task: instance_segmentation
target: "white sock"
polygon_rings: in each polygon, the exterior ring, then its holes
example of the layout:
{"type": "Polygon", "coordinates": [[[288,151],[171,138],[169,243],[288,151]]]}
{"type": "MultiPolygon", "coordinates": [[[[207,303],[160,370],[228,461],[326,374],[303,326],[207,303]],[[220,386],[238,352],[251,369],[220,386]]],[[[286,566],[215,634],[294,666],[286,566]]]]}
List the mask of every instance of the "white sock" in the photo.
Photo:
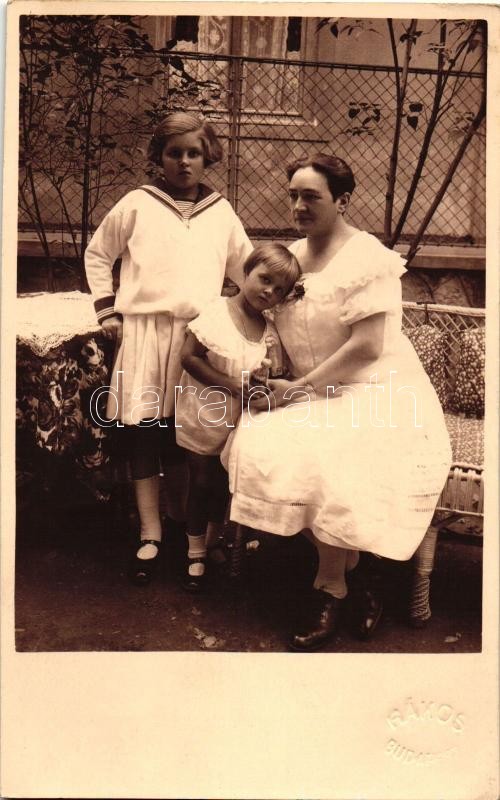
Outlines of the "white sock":
{"type": "MultiPolygon", "coordinates": [[[[206,558],[207,550],[205,540],[205,535],[193,535],[187,534],[188,542],[188,559],[206,558]]],[[[199,561],[189,564],[188,569],[189,574],[197,577],[203,575],[205,570],[205,564],[199,561]]]]}

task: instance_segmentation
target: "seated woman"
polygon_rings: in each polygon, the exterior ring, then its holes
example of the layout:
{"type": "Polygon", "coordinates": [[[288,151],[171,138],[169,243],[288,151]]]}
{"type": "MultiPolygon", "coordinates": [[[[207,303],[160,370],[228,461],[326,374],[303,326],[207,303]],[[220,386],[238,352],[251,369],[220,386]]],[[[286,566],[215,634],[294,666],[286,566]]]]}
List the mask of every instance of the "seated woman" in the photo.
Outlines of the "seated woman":
{"type": "Polygon", "coordinates": [[[272,403],[266,397],[252,404],[226,445],[222,458],[229,472],[232,496],[231,519],[245,526],[288,537],[306,529],[318,551],[319,565],[311,597],[300,599],[309,612],[288,643],[293,651],[317,650],[335,634],[347,594],[346,571],[356,566],[359,550],[398,560],[409,560],[424,536],[452,461],[449,441],[439,400],[409,340],[402,333],[401,275],[405,272],[403,257],[382,245],[375,237],[352,226],[344,219],[355,184],[352,171],[342,159],[316,153],[288,167],[290,203],[295,225],[304,237],[290,246],[304,273],[300,287],[275,310],[275,323],[291,364],[292,380],[271,381],[272,403]]]}

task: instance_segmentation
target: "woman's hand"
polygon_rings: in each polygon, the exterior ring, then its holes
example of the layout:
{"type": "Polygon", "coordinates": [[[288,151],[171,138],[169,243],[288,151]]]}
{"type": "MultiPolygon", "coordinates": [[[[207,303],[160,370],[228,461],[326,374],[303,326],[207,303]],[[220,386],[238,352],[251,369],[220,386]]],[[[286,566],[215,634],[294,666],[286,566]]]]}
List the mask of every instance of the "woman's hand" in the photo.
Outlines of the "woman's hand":
{"type": "Polygon", "coordinates": [[[258,410],[266,410],[286,405],[295,399],[285,398],[285,394],[291,394],[291,390],[296,386],[296,382],[282,379],[268,381],[269,397],[252,395],[250,399],[250,408],[258,410]]]}
{"type": "Polygon", "coordinates": [[[116,315],[104,320],[101,324],[104,336],[109,339],[115,339],[118,344],[121,343],[123,332],[123,323],[120,317],[116,315]]]}
{"type": "Polygon", "coordinates": [[[283,379],[269,382],[269,387],[275,396],[277,405],[282,405],[286,406],[298,403],[310,402],[317,399],[318,394],[315,388],[303,379],[297,379],[290,381],[283,379]]]}

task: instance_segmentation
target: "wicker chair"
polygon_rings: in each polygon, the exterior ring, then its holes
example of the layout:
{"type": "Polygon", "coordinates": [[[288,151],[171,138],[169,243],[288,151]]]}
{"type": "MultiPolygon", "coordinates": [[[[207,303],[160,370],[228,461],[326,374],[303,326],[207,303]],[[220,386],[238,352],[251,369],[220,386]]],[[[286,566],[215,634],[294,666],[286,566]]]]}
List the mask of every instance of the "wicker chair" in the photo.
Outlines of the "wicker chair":
{"type": "Polygon", "coordinates": [[[484,511],[483,455],[484,445],[484,347],[485,309],[405,302],[403,313],[403,329],[412,341],[435,388],[442,404],[452,446],[453,460],[446,484],[439,499],[433,521],[414,557],[414,574],[410,605],[410,621],[417,627],[422,626],[432,615],[429,601],[430,583],[439,531],[462,517],[482,518],[484,511]]]}

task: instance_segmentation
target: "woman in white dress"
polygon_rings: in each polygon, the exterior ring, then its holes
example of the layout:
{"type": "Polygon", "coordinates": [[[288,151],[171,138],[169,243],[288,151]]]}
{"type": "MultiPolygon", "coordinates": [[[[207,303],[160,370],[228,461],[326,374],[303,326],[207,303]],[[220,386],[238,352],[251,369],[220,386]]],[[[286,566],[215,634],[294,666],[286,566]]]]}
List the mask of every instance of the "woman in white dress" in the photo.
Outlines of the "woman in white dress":
{"type": "Polygon", "coordinates": [[[273,407],[269,411],[266,398],[253,404],[228,442],[222,458],[228,470],[232,495],[231,519],[243,525],[285,537],[306,530],[318,551],[319,565],[311,598],[300,598],[310,611],[289,641],[290,648],[304,652],[319,648],[335,634],[347,594],[346,573],[357,564],[359,550],[398,560],[409,560],[425,534],[450,466],[451,451],[439,400],[412,346],[401,330],[402,308],[400,276],[405,272],[403,257],[383,246],[375,237],[353,227],[344,219],[355,184],[352,171],[342,159],[317,153],[288,167],[290,202],[295,226],[305,237],[290,245],[304,273],[301,287],[275,311],[275,323],[289,359],[292,379],[271,381],[273,407]]]}

